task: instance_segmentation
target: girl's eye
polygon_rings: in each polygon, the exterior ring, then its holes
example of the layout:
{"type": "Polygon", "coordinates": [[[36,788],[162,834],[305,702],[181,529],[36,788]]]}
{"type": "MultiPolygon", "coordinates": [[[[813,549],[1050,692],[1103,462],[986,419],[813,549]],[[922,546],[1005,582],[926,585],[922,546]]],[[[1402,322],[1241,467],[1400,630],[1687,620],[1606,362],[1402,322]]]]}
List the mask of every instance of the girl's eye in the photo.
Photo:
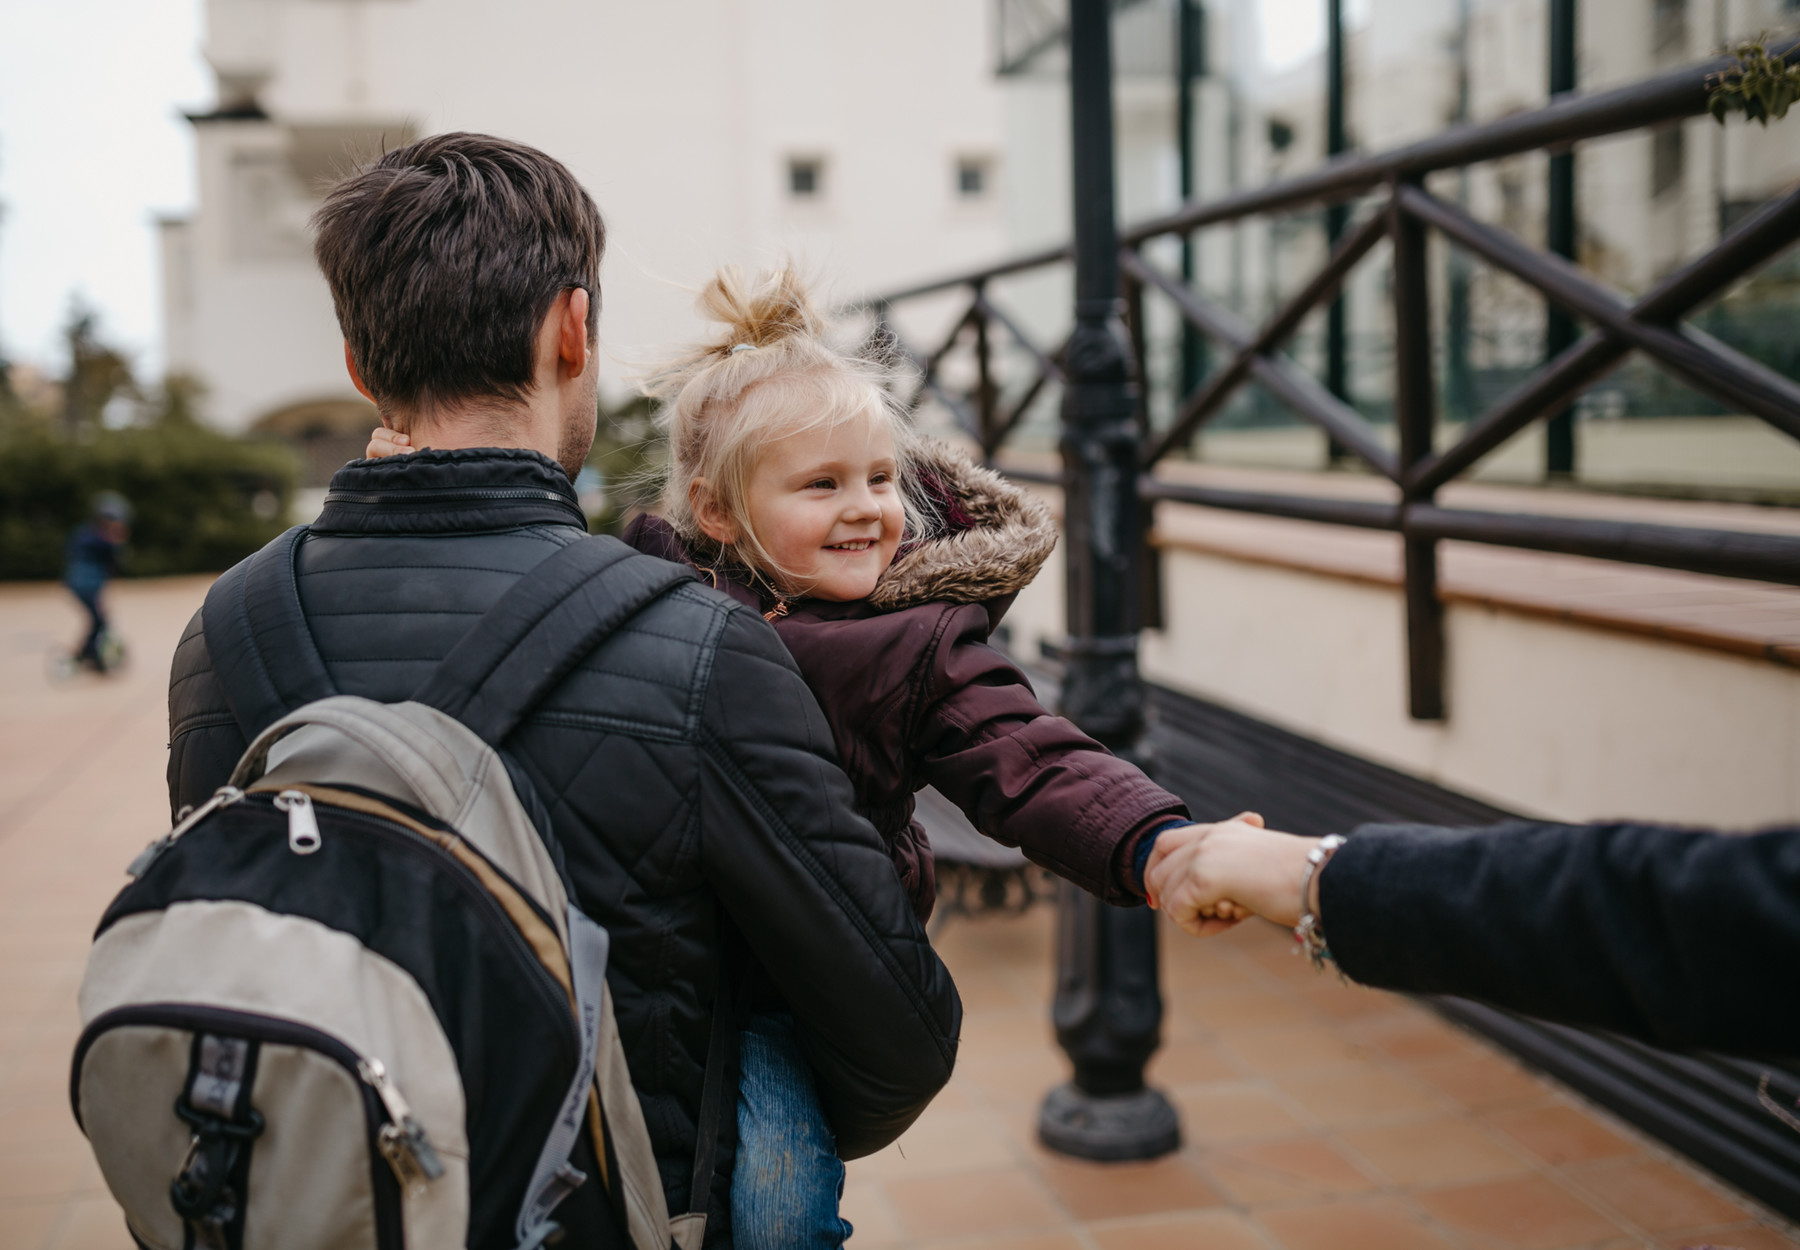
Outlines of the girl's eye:
{"type": "Polygon", "coordinates": [[[834,487],[835,483],[830,479],[821,478],[808,484],[807,489],[830,489],[834,487]]]}
{"type": "Polygon", "coordinates": [[[877,473],[869,479],[871,485],[886,485],[890,480],[890,475],[883,473],[877,473]]]}

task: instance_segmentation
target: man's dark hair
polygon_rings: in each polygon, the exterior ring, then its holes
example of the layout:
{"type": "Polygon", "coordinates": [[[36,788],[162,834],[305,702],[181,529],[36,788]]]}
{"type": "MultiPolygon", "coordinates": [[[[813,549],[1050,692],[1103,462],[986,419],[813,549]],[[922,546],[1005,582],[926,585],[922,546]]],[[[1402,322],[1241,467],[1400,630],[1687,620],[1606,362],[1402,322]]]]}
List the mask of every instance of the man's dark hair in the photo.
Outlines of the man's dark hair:
{"type": "Polygon", "coordinates": [[[536,333],[553,302],[565,291],[578,287],[589,292],[588,337],[596,341],[599,304],[598,272],[605,244],[605,227],[595,203],[564,165],[532,147],[487,135],[459,132],[430,137],[391,151],[332,189],[315,215],[315,255],[333,294],[337,317],[364,383],[382,405],[423,412],[444,403],[489,397],[521,401],[532,387],[536,333]]]}

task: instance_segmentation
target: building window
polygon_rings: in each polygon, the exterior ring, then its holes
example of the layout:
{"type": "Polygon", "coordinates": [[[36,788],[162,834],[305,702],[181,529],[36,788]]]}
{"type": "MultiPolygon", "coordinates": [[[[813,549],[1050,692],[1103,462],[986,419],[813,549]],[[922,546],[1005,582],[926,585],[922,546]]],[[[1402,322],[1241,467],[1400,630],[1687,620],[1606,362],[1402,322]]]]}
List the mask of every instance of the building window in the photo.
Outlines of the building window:
{"type": "Polygon", "coordinates": [[[815,157],[793,157],[788,161],[788,187],[790,196],[795,199],[806,200],[822,198],[824,191],[824,161],[815,157]]]}
{"type": "Polygon", "coordinates": [[[1686,43],[1688,32],[1688,10],[1687,0],[1653,0],[1652,8],[1654,49],[1658,52],[1673,50],[1686,43]]]}
{"type": "Polygon", "coordinates": [[[1651,188],[1653,197],[1660,197],[1678,188],[1683,181],[1685,162],[1684,128],[1679,124],[1673,124],[1654,131],[1652,135],[1651,188]]]}
{"type": "Polygon", "coordinates": [[[992,183],[991,163],[987,158],[963,156],[956,161],[955,184],[958,197],[965,200],[975,200],[985,198],[989,193],[992,183]]]}

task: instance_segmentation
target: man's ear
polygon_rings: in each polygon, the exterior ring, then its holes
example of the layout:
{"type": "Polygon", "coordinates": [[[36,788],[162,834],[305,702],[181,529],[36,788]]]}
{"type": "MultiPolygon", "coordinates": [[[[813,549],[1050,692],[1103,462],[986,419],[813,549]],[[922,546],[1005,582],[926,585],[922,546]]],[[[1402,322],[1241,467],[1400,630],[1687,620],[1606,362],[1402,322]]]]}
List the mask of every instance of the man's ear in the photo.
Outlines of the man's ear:
{"type": "Polygon", "coordinates": [[[729,544],[737,540],[738,534],[737,525],[720,503],[706,479],[696,478],[689,485],[689,503],[698,524],[707,537],[720,544],[729,544]]]}
{"type": "MultiPolygon", "coordinates": [[[[561,363],[568,377],[580,377],[587,367],[590,354],[587,327],[590,296],[584,288],[570,288],[565,300],[559,302],[558,350],[561,363]]],[[[557,315],[557,308],[553,308],[552,316],[557,315]]]]}
{"type": "Polygon", "coordinates": [[[372,403],[378,403],[362,379],[356,364],[350,344],[346,340],[344,344],[344,356],[347,372],[355,388],[361,394],[372,403]]]}

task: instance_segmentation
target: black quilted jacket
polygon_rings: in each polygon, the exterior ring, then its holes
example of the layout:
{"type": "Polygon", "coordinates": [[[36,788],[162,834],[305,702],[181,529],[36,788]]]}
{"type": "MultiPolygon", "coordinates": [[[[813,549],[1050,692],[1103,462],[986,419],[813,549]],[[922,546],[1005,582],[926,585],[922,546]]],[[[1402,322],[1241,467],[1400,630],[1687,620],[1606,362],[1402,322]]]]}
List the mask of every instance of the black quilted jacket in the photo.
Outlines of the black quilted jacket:
{"type": "MultiPolygon", "coordinates": [[[[755,612],[695,582],[667,593],[600,645],[506,742],[551,814],[582,906],[612,932],[611,982],[622,1036],[660,1163],[671,1211],[686,1210],[717,968],[721,908],[792,1009],[844,1156],[866,1155],[895,1139],[950,1077],[956,1050],[961,1007],[949,974],[928,944],[874,829],[853,811],[851,786],[835,763],[831,731],[777,636],[755,612]]],[[[335,476],[323,513],[302,542],[297,563],[301,605],[328,672],[341,693],[405,700],[483,611],[527,569],[586,531],[565,473],[533,451],[428,451],[349,465],[335,476]]],[[[179,645],[171,676],[170,806],[199,802],[225,780],[246,743],[225,703],[197,614],[179,645]]],[[[707,1244],[729,1244],[728,1198],[735,1116],[724,1114],[707,1244]]]]}

